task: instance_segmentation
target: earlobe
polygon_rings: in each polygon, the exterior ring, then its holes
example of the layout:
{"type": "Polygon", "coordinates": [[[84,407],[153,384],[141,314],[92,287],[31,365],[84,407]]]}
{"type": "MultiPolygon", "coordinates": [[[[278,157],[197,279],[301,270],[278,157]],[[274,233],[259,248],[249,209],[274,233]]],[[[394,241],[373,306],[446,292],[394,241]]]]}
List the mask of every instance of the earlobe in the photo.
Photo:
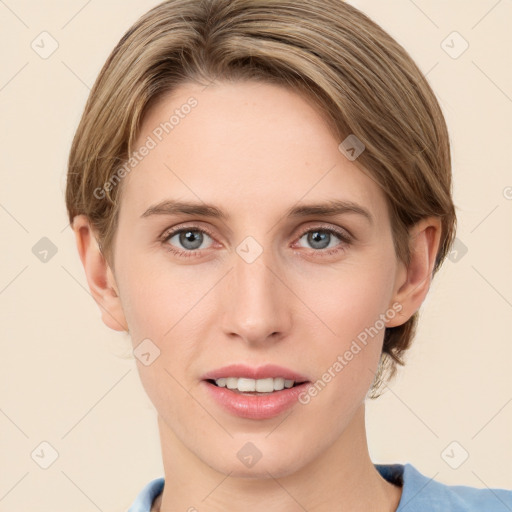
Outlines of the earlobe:
{"type": "Polygon", "coordinates": [[[399,303],[401,307],[400,313],[385,326],[394,327],[403,324],[420,308],[429,290],[432,279],[432,274],[437,253],[439,248],[442,226],[439,217],[430,217],[421,220],[410,229],[409,234],[411,258],[408,267],[401,263],[395,283],[395,292],[391,303],[399,303]]]}
{"type": "Polygon", "coordinates": [[[73,220],[72,226],[75,236],[77,247],[81,261],[85,271],[87,280],[91,294],[100,308],[103,322],[112,329],[118,331],[128,331],[127,325],[119,295],[119,291],[112,271],[100,249],[93,229],[88,219],[85,215],[78,215],[73,220]]]}

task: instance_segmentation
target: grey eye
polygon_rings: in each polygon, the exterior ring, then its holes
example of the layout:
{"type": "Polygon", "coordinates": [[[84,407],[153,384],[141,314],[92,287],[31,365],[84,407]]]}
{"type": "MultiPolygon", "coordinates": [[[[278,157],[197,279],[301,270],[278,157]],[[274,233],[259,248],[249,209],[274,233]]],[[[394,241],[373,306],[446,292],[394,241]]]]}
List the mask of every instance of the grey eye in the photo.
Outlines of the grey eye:
{"type": "MultiPolygon", "coordinates": [[[[167,240],[170,243],[173,239],[177,237],[178,241],[178,247],[183,248],[190,251],[199,249],[205,240],[205,237],[210,238],[207,234],[200,230],[194,229],[182,229],[170,235],[167,240]]],[[[176,246],[176,243],[172,244],[176,246]]]]}
{"type": "Polygon", "coordinates": [[[306,238],[308,243],[312,248],[321,250],[332,247],[334,245],[330,245],[330,242],[337,238],[339,242],[340,237],[336,234],[328,230],[322,229],[315,229],[309,231],[302,236],[300,240],[306,238]]]}

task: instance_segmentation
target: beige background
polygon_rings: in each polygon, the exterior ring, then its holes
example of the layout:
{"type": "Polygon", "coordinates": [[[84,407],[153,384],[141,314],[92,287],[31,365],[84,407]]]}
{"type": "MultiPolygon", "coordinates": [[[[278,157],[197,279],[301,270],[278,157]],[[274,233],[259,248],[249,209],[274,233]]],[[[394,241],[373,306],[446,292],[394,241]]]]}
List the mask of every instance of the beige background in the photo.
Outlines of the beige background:
{"type": "MultiPolygon", "coordinates": [[[[90,295],[67,220],[63,201],[67,153],[90,88],[113,46],[136,18],[158,2],[151,0],[68,1],[1,0],[0,5],[2,64],[0,68],[0,103],[2,126],[0,221],[3,245],[0,273],[1,348],[0,399],[0,510],[76,511],[81,512],[124,510],[148,481],[163,474],[154,410],[140,385],[128,338],[103,326],[97,307],[90,295]],[[45,236],[58,248],[56,254],[43,263],[31,250],[45,236]],[[32,41],[51,50],[50,36],[38,36],[45,30],[58,42],[58,49],[45,60],[31,48],[32,41]],[[46,470],[39,466],[51,462],[51,448],[40,443],[47,441],[59,456],[46,470]]],[[[422,309],[421,325],[407,364],[382,398],[368,406],[368,427],[371,455],[375,462],[411,462],[423,473],[445,483],[512,488],[512,386],[511,382],[512,256],[512,169],[510,151],[512,132],[512,76],[510,63],[512,4],[509,0],[393,1],[361,0],[352,2],[390,32],[412,55],[435,89],[448,122],[453,146],[454,197],[459,218],[458,252],[445,262],[422,309]],[[469,48],[455,59],[465,39],[469,48]],[[450,468],[461,462],[466,451],[470,457],[456,469],[450,468]]]]}

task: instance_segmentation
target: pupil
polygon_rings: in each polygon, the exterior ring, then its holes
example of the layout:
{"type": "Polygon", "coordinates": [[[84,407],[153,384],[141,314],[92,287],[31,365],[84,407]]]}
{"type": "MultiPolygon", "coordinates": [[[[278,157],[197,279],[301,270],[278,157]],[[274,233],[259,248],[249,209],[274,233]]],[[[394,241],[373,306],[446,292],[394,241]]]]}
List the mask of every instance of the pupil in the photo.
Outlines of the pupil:
{"type": "Polygon", "coordinates": [[[311,243],[313,247],[318,248],[323,248],[327,247],[328,243],[327,239],[329,235],[328,233],[323,233],[319,231],[315,231],[310,234],[310,238],[312,241],[311,243]]]}
{"type": "Polygon", "coordinates": [[[180,243],[185,247],[192,250],[196,249],[201,246],[202,240],[202,234],[195,231],[187,231],[181,233],[180,239],[180,243]]]}

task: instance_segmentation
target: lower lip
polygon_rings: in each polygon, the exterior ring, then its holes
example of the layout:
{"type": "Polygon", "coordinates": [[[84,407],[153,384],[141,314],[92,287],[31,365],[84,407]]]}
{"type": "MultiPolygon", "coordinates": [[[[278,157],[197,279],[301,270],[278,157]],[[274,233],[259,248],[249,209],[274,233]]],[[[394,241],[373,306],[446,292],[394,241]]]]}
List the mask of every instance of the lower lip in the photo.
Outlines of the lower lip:
{"type": "Polygon", "coordinates": [[[254,419],[268,419],[277,416],[294,405],[298,400],[299,395],[305,390],[310,383],[308,382],[292,387],[270,393],[267,395],[256,395],[242,394],[231,390],[225,387],[219,387],[207,381],[202,381],[213,398],[230,413],[243,418],[254,419]]]}

